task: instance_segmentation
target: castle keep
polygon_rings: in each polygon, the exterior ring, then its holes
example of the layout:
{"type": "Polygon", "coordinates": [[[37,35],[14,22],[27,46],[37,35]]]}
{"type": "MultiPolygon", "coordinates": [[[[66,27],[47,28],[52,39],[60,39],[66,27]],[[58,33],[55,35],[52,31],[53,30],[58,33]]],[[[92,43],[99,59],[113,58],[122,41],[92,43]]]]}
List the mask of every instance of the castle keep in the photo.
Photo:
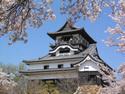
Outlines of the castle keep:
{"type": "Polygon", "coordinates": [[[113,69],[100,58],[96,45],[96,41],[91,38],[86,32],[84,28],[78,28],[74,27],[67,21],[62,28],[61,28],[56,32],[49,32],[48,35],[56,42],[52,44],[50,44],[51,49],[47,55],[43,57],[41,57],[35,60],[24,60],[24,63],[27,65],[28,69],[26,70],[21,71],[27,78],[32,80],[37,79],[47,80],[58,79],[62,79],[79,78],[82,83],[86,83],[90,82],[96,84],[100,84],[105,83],[106,77],[114,75],[113,74],[113,69]]]}

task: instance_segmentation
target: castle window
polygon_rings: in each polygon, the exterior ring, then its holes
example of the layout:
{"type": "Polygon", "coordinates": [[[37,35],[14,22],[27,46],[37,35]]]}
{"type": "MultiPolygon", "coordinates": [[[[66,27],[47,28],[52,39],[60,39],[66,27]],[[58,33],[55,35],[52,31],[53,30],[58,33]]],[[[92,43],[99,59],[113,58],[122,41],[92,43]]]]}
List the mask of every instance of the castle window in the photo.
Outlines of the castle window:
{"type": "Polygon", "coordinates": [[[73,64],[70,65],[72,69],[73,65],[73,64]]]}
{"type": "Polygon", "coordinates": [[[64,41],[69,41],[70,39],[70,37],[64,37],[64,41]]]}
{"type": "Polygon", "coordinates": [[[59,64],[58,67],[59,68],[63,68],[63,64],[59,64]]]}
{"type": "Polygon", "coordinates": [[[70,49],[68,48],[61,48],[59,53],[69,53],[70,51],[70,49]]]}
{"type": "Polygon", "coordinates": [[[71,36],[64,36],[60,39],[67,42],[73,37],[71,36]]]}
{"type": "Polygon", "coordinates": [[[89,69],[89,67],[85,66],[84,69],[89,69]]]}
{"type": "Polygon", "coordinates": [[[55,53],[51,53],[50,55],[53,56],[55,56],[55,53]]]}
{"type": "Polygon", "coordinates": [[[49,65],[45,65],[44,68],[45,69],[49,69],[49,65]]]}

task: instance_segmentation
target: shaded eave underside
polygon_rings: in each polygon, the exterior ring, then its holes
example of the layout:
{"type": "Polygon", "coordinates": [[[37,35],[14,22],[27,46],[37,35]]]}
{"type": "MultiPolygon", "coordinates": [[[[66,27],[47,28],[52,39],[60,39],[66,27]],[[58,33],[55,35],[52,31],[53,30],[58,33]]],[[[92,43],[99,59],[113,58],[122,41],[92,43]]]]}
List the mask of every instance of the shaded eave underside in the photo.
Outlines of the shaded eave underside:
{"type": "Polygon", "coordinates": [[[77,67],[73,67],[75,68],[68,68],[54,69],[45,69],[47,70],[43,69],[39,69],[29,70],[24,71],[26,70],[22,71],[20,71],[20,73],[27,74],[32,74],[30,73],[34,74],[38,73],[36,74],[40,73],[44,73],[57,72],[62,72],[73,71],[77,71],[77,67]]]}

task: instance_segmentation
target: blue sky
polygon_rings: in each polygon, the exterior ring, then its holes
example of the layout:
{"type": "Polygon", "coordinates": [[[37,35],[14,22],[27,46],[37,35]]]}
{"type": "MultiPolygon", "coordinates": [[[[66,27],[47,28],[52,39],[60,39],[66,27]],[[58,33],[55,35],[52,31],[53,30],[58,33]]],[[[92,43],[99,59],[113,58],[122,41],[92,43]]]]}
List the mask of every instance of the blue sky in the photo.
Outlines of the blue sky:
{"type": "MultiPolygon", "coordinates": [[[[17,42],[14,44],[10,46],[9,44],[8,46],[8,37],[6,34],[4,37],[0,38],[0,63],[9,64],[15,64],[17,65],[23,61],[21,60],[29,60],[38,58],[43,56],[47,54],[50,48],[49,47],[50,43],[54,42],[53,41],[47,34],[47,32],[55,32],[65,24],[67,18],[63,15],[59,14],[59,4],[56,2],[53,6],[54,9],[57,17],[55,21],[48,21],[43,24],[43,26],[37,29],[32,28],[28,28],[28,43],[24,44],[23,42],[17,42]]],[[[83,20],[83,18],[80,19],[75,25],[78,27],[84,27],[86,31],[93,39],[97,41],[97,46],[99,53],[100,57],[113,68],[117,68],[119,65],[125,61],[124,55],[120,53],[116,52],[116,47],[106,47],[104,43],[101,41],[107,38],[108,34],[106,33],[105,32],[109,25],[113,27],[115,25],[112,21],[107,15],[109,11],[107,10],[105,10],[99,17],[95,22],[91,22],[88,20],[83,20]]]]}

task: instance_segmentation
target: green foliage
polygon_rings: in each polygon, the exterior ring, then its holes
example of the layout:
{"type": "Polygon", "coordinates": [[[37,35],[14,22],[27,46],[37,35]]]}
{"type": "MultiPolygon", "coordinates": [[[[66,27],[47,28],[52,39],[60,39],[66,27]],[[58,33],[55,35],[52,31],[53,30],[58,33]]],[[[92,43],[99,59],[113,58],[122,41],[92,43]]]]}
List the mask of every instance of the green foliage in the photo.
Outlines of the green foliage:
{"type": "Polygon", "coordinates": [[[41,81],[38,80],[34,81],[29,81],[28,84],[28,92],[26,93],[31,94],[60,94],[60,93],[57,86],[56,85],[53,81],[41,81]]]}
{"type": "Polygon", "coordinates": [[[20,80],[20,77],[19,76],[15,76],[14,79],[15,83],[16,82],[20,80]]]}
{"type": "Polygon", "coordinates": [[[20,71],[25,69],[25,64],[24,63],[20,63],[18,67],[19,72],[20,71]]]}
{"type": "Polygon", "coordinates": [[[2,71],[6,73],[14,73],[15,74],[18,70],[16,65],[11,65],[13,64],[9,65],[11,64],[4,64],[0,63],[0,68],[2,68],[2,71]]]}

